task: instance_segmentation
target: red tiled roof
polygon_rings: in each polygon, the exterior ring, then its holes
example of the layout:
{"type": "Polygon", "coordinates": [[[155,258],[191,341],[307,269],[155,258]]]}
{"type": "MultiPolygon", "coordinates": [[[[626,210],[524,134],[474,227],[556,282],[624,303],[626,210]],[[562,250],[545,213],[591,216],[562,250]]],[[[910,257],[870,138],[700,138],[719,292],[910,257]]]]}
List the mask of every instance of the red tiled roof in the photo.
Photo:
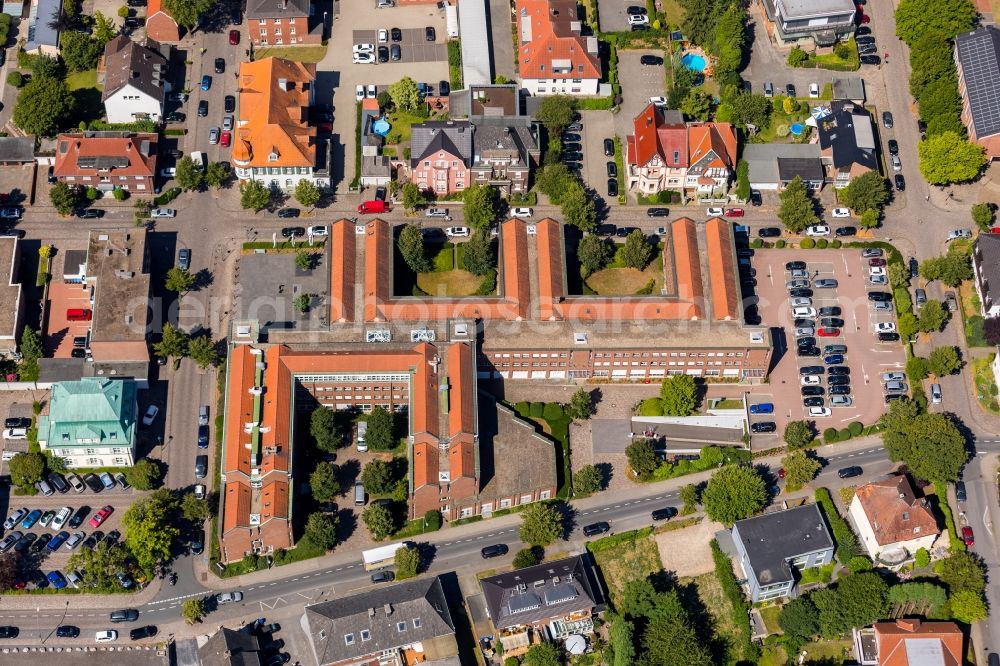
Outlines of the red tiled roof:
{"type": "Polygon", "coordinates": [[[682,168],[688,166],[688,141],[687,130],[684,124],[667,123],[659,107],[650,104],[633,120],[634,132],[629,138],[629,162],[639,167],[645,167],[653,157],[658,155],[665,166],[672,168],[682,168]]]}
{"type": "Polygon", "coordinates": [[[469,439],[452,444],[448,451],[449,467],[449,475],[452,481],[459,478],[475,478],[475,444],[469,439]]]}
{"type": "Polygon", "coordinates": [[[412,482],[415,490],[431,485],[438,485],[439,459],[436,441],[422,441],[414,444],[413,449],[413,477],[412,482]]]}
{"type": "Polygon", "coordinates": [[[539,307],[539,316],[543,321],[561,318],[558,303],[565,294],[565,287],[563,283],[563,269],[561,225],[551,218],[546,218],[536,224],[537,272],[539,307]]]}
{"type": "Polygon", "coordinates": [[[120,136],[88,136],[81,133],[59,134],[56,141],[56,153],[54,167],[54,175],[61,178],[68,177],[95,176],[98,172],[97,167],[86,164],[100,158],[118,158],[123,165],[110,168],[109,175],[113,178],[119,176],[139,176],[149,178],[154,177],[156,172],[157,146],[158,135],[154,133],[124,133],[120,136]],[[79,166],[82,160],[86,166],[79,166]]]}
{"type": "Polygon", "coordinates": [[[530,288],[529,277],[527,238],[527,226],[524,221],[512,218],[501,224],[502,256],[503,299],[512,305],[516,315],[516,319],[526,319],[529,315],[530,288]]]}
{"type": "Polygon", "coordinates": [[[354,320],[356,268],[356,236],[354,223],[348,220],[341,219],[331,225],[329,240],[330,252],[330,322],[348,322],[354,320]]]}
{"type": "Polygon", "coordinates": [[[855,493],[874,534],[877,543],[882,546],[910,540],[939,532],[937,522],[925,499],[916,498],[912,485],[906,476],[901,475],[869,483],[856,489],[855,493]]]}
{"type": "MultiPolygon", "coordinates": [[[[953,622],[922,621],[918,619],[901,619],[894,622],[879,622],[874,624],[875,637],[878,648],[878,666],[911,666],[906,645],[907,641],[914,639],[935,639],[940,642],[941,652],[941,661],[934,662],[940,666],[959,666],[964,663],[963,655],[964,637],[958,626],[953,622]]],[[[918,662],[912,662],[912,666],[923,666],[926,662],[922,659],[918,662]]]]}
{"type": "Polygon", "coordinates": [[[462,433],[474,434],[475,424],[475,398],[473,394],[475,371],[472,349],[469,345],[462,343],[454,343],[449,346],[447,353],[448,380],[450,385],[449,396],[449,436],[453,437],[462,433]]]}
{"type": "Polygon", "coordinates": [[[689,164],[694,164],[705,157],[711,150],[716,156],[711,160],[704,168],[727,168],[731,170],[735,170],[737,152],[737,140],[735,128],[730,123],[697,123],[688,125],[688,143],[690,147],[689,164]]]}
{"type": "Polygon", "coordinates": [[[576,0],[516,0],[515,7],[517,22],[519,74],[522,78],[543,79],[601,79],[601,66],[599,58],[587,51],[587,39],[572,30],[571,23],[576,20],[577,10],[576,0]],[[569,61],[569,72],[553,72],[553,61],[569,61]],[[526,33],[524,22],[530,26],[527,30],[530,35],[530,41],[521,41],[526,33]]]}
{"type": "Polygon", "coordinates": [[[712,300],[712,317],[717,320],[729,320],[738,318],[739,299],[735,277],[735,263],[733,247],[731,223],[717,217],[708,221],[705,226],[707,249],[708,266],[710,277],[712,300]]]}
{"type": "Polygon", "coordinates": [[[704,305],[704,291],[697,237],[696,225],[694,221],[685,217],[674,221],[671,225],[674,257],[674,263],[677,279],[677,294],[679,298],[696,303],[700,318],[704,305]]]}

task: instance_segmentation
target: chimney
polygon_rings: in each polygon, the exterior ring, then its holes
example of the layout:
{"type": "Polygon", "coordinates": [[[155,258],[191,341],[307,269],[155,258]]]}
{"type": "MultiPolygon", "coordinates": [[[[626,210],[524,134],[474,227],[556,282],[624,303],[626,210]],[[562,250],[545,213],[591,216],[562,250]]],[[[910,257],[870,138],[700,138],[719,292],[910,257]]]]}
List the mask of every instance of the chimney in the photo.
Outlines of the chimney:
{"type": "Polygon", "coordinates": [[[384,610],[387,617],[391,616],[393,609],[391,603],[386,603],[384,606],[384,610]]]}
{"type": "Polygon", "coordinates": [[[897,627],[905,631],[912,632],[916,632],[919,630],[921,622],[919,619],[911,618],[906,618],[896,620],[897,627]]]}

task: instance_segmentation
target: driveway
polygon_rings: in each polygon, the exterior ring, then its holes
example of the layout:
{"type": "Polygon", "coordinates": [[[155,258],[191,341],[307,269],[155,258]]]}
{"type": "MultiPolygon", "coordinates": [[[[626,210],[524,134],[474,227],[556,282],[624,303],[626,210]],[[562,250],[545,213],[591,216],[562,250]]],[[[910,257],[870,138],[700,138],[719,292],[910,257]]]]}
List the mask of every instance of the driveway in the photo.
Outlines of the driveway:
{"type": "MultiPolygon", "coordinates": [[[[620,111],[614,115],[615,130],[618,136],[622,137],[623,151],[625,150],[625,138],[633,133],[633,121],[648,104],[651,97],[665,96],[666,73],[663,66],[647,66],[639,63],[641,56],[648,54],[657,55],[667,61],[667,56],[663,51],[652,49],[647,50],[618,50],[618,69],[622,83],[622,93],[623,99],[620,111]]],[[[621,178],[620,187],[624,189],[626,181],[621,178]]]]}
{"type": "MultiPolygon", "coordinates": [[[[604,153],[603,143],[606,138],[613,138],[616,134],[616,121],[613,115],[605,111],[585,111],[581,113],[584,128],[581,132],[584,158],[583,165],[583,176],[586,183],[602,196],[607,194],[607,172],[606,161],[614,162],[614,157],[607,157],[604,153]]],[[[622,187],[622,174],[619,174],[619,187],[622,187]]],[[[606,198],[609,204],[613,202],[610,198],[606,198]]],[[[624,149],[624,136],[622,136],[624,149]]]]}
{"type": "Polygon", "coordinates": [[[515,81],[516,71],[512,33],[512,16],[511,3],[507,0],[489,0],[488,9],[488,14],[490,22],[490,34],[494,76],[504,76],[510,81],[515,81]]]}
{"type": "Polygon", "coordinates": [[[598,9],[600,29],[604,32],[627,32],[631,30],[627,18],[626,7],[630,5],[638,5],[645,7],[644,3],[631,0],[598,0],[598,9]]]}

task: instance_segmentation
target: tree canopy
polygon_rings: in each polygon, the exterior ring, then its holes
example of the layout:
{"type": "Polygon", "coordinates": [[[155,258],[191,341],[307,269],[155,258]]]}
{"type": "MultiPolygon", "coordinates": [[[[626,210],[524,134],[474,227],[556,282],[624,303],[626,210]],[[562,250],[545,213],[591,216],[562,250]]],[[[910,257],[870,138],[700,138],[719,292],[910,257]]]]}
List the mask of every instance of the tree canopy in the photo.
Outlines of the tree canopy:
{"type": "Polygon", "coordinates": [[[940,257],[925,259],[919,266],[919,272],[921,276],[930,281],[939,280],[952,287],[957,287],[962,281],[971,279],[973,275],[970,257],[960,253],[952,253],[940,257]]]}
{"type": "Polygon", "coordinates": [[[395,553],[394,558],[394,563],[396,570],[396,580],[403,580],[417,576],[420,561],[420,557],[418,549],[410,546],[406,546],[398,549],[395,553]]]}
{"type": "Polygon", "coordinates": [[[818,222],[813,201],[809,195],[804,183],[800,177],[796,176],[779,195],[781,203],[778,213],[779,218],[788,230],[794,233],[800,233],[808,227],[818,222]]]}
{"type": "Polygon", "coordinates": [[[643,231],[639,229],[635,229],[627,236],[626,241],[621,250],[621,261],[626,266],[640,271],[644,270],[649,263],[653,259],[654,250],[643,231]]]}
{"type": "Polygon", "coordinates": [[[589,196],[578,180],[574,179],[566,183],[565,189],[561,198],[561,213],[566,224],[570,224],[585,232],[593,231],[596,225],[597,215],[597,208],[593,197],[589,196]]]}
{"type": "Polygon", "coordinates": [[[964,438],[954,423],[944,414],[922,412],[918,404],[909,400],[897,400],[892,403],[888,411],[880,420],[882,439],[892,461],[904,461],[916,477],[933,482],[951,482],[958,479],[958,474],[968,458],[964,438]]]}
{"type": "Polygon", "coordinates": [[[955,132],[946,131],[919,142],[918,147],[920,172],[929,183],[939,185],[970,181],[978,176],[986,163],[985,149],[980,145],[967,140],[955,132]]]}
{"type": "Polygon", "coordinates": [[[35,452],[16,453],[11,459],[8,464],[12,482],[20,488],[28,488],[43,478],[46,464],[45,458],[41,453],[35,452]]]}
{"type": "Polygon", "coordinates": [[[958,349],[954,346],[942,346],[932,350],[928,359],[928,367],[931,372],[939,377],[945,376],[957,373],[962,368],[962,361],[958,349]]]}
{"type": "Polygon", "coordinates": [[[815,433],[813,425],[809,422],[804,420],[790,421],[786,425],[783,438],[786,444],[792,449],[805,447],[815,439],[815,433]]]}
{"type": "Polygon", "coordinates": [[[391,492],[395,482],[394,474],[390,463],[384,460],[378,459],[374,459],[366,464],[361,475],[361,481],[364,486],[366,491],[370,494],[379,495],[387,494],[391,492]]]}
{"type": "Polygon", "coordinates": [[[393,415],[381,406],[376,406],[368,416],[367,425],[366,442],[371,449],[378,451],[385,451],[393,449],[397,444],[395,433],[395,425],[393,415]]]}
{"type": "Polygon", "coordinates": [[[822,467],[821,463],[815,458],[800,450],[794,451],[783,457],[781,461],[785,474],[786,490],[792,492],[810,482],[818,473],[822,467]]]}
{"type": "Polygon", "coordinates": [[[694,413],[698,403],[698,389],[694,378],[689,375],[673,375],[664,380],[661,385],[660,394],[664,416],[688,416],[694,413]]]}
{"type": "Polygon", "coordinates": [[[161,332],[161,340],[153,345],[154,350],[159,357],[179,359],[186,355],[189,339],[188,334],[182,330],[175,327],[170,322],[166,322],[161,332]]]}
{"type": "Polygon", "coordinates": [[[340,493],[341,487],[337,477],[338,469],[334,463],[327,461],[320,461],[316,466],[310,477],[310,487],[314,498],[319,502],[330,502],[340,493]]]}
{"type": "Polygon", "coordinates": [[[972,30],[978,15],[974,4],[969,0],[951,0],[943,6],[930,0],[901,0],[895,11],[896,35],[909,44],[912,45],[928,33],[936,33],[946,40],[952,39],[960,33],[972,30]]]}
{"type": "Polygon", "coordinates": [[[215,4],[215,0],[164,0],[162,4],[178,24],[190,30],[195,28],[201,19],[215,4]]]}
{"type": "Polygon", "coordinates": [[[369,530],[373,539],[379,541],[390,535],[395,529],[395,525],[390,510],[385,506],[381,504],[371,504],[364,511],[362,515],[362,519],[369,530]]]}
{"type": "Polygon", "coordinates": [[[464,204],[463,212],[466,223],[474,229],[488,229],[495,220],[498,214],[500,198],[498,190],[490,185],[482,184],[475,184],[465,190],[462,196],[464,204]]]}
{"type": "Polygon", "coordinates": [[[341,443],[342,436],[337,423],[337,417],[331,408],[320,406],[312,411],[310,421],[310,433],[320,450],[333,453],[341,443]]]}
{"type": "Polygon", "coordinates": [[[626,447],[625,453],[630,467],[637,477],[641,478],[648,478],[658,468],[660,461],[656,454],[651,441],[644,438],[634,438],[630,444],[626,447]]]}
{"type": "Polygon", "coordinates": [[[522,520],[519,532],[519,537],[524,543],[534,546],[547,546],[563,537],[563,516],[554,506],[540,503],[533,503],[520,513],[522,520]]]}
{"type": "Polygon", "coordinates": [[[591,494],[600,490],[603,482],[603,475],[597,466],[593,465],[586,465],[573,474],[573,487],[576,492],[582,494],[591,494]]]}
{"type": "Polygon", "coordinates": [[[336,514],[321,512],[314,512],[308,516],[303,533],[303,540],[322,550],[327,551],[333,548],[337,540],[336,530],[338,522],[336,514]]]}
{"type": "Polygon", "coordinates": [[[859,214],[869,210],[880,210],[888,197],[888,190],[885,180],[878,171],[868,171],[858,177],[853,179],[847,187],[838,191],[838,196],[841,202],[859,214]]]}
{"type": "Polygon", "coordinates": [[[767,503],[768,497],[767,485],[757,470],[753,467],[742,465],[729,465],[721,468],[713,474],[701,496],[703,507],[709,517],[728,526],[732,525],[735,521],[753,516],[761,511],[767,503]]]}
{"type": "Polygon", "coordinates": [[[271,200],[272,194],[271,190],[263,183],[257,180],[240,182],[241,202],[241,207],[248,210],[252,209],[256,213],[268,206],[271,200]]]}
{"type": "Polygon", "coordinates": [[[69,72],[79,72],[96,68],[104,47],[97,39],[85,33],[73,30],[68,30],[61,33],[59,37],[60,47],[59,52],[69,72]]]}
{"type": "Polygon", "coordinates": [[[581,388],[574,392],[569,403],[565,409],[566,414],[571,418],[577,420],[585,420],[590,418],[596,411],[593,401],[593,397],[590,391],[585,388],[581,388]]]}
{"type": "Polygon", "coordinates": [[[63,80],[49,76],[40,76],[36,75],[18,92],[13,113],[13,122],[26,133],[43,137],[54,136],[59,129],[67,125],[76,107],[76,101],[63,80]]]}
{"type": "Polygon", "coordinates": [[[397,246],[404,261],[415,273],[427,272],[430,268],[430,264],[427,258],[423,234],[418,226],[412,223],[408,223],[402,227],[397,240],[397,246]]]}
{"type": "Polygon", "coordinates": [[[614,255],[614,244],[608,239],[592,234],[588,234],[581,239],[577,247],[577,257],[580,263],[581,272],[585,277],[604,268],[614,255]]]}
{"type": "Polygon", "coordinates": [[[134,502],[126,511],[122,519],[125,533],[124,539],[138,565],[147,575],[151,573],[157,564],[169,560],[171,555],[171,547],[180,533],[177,523],[179,508],[179,501],[176,495],[169,489],[164,488],[134,502]]]}
{"type": "Polygon", "coordinates": [[[141,458],[135,462],[133,466],[125,469],[124,474],[128,483],[138,490],[151,490],[158,484],[162,476],[162,470],[158,461],[148,458],[141,458]]]}
{"type": "Polygon", "coordinates": [[[567,95],[542,96],[538,109],[535,113],[535,119],[543,124],[551,135],[555,136],[561,133],[564,128],[572,122],[575,105],[575,101],[567,95]]]}
{"type": "Polygon", "coordinates": [[[319,201],[321,194],[316,184],[312,180],[302,179],[296,185],[293,194],[296,201],[303,206],[310,208],[314,207],[319,201]]]}

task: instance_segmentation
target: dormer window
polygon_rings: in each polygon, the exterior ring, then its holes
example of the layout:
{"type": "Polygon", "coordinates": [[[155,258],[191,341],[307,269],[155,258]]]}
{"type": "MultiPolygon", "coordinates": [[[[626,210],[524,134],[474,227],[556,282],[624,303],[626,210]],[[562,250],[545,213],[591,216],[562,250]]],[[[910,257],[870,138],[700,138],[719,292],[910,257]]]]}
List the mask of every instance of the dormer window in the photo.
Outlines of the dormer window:
{"type": "Polygon", "coordinates": [[[279,157],[279,155],[276,151],[272,151],[268,156],[268,161],[270,162],[274,162],[278,161],[279,157]]]}

